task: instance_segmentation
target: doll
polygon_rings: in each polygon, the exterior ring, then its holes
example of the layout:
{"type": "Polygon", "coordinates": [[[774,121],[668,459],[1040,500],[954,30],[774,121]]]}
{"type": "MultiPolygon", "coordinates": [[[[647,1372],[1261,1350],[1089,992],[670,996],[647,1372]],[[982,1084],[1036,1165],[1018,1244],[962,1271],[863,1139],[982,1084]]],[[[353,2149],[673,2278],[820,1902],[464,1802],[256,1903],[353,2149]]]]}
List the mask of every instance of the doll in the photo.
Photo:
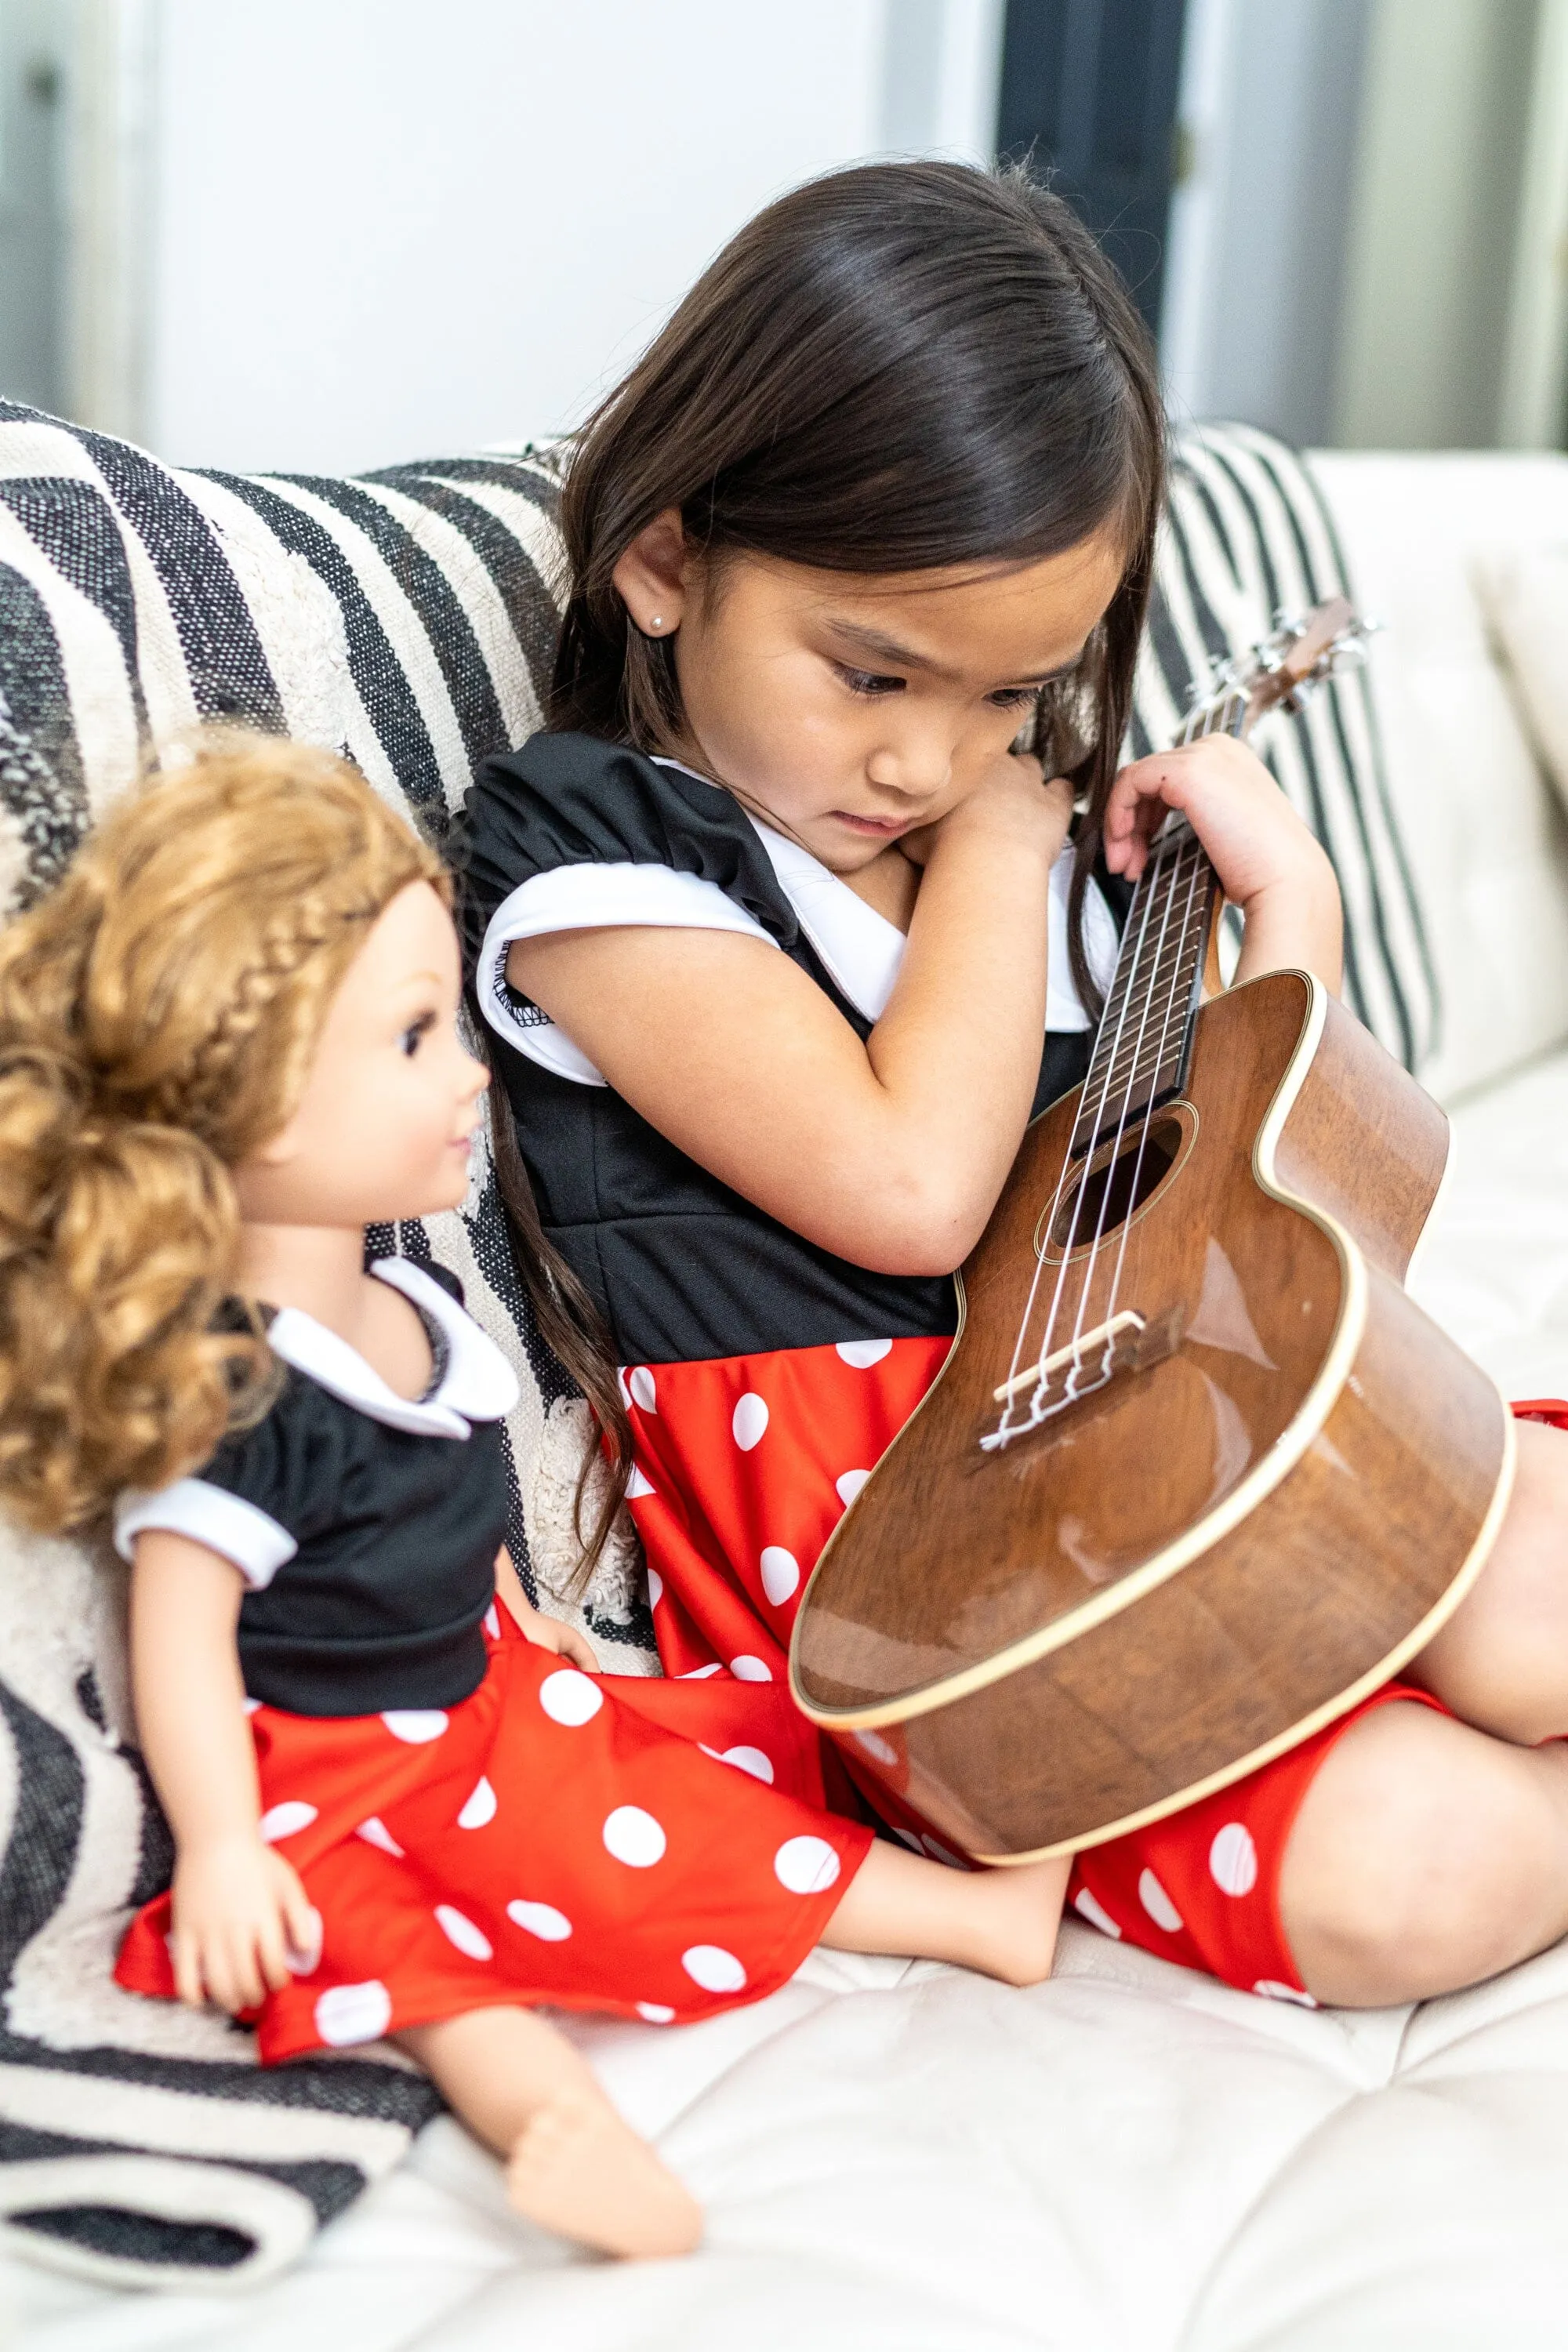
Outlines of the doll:
{"type": "Polygon", "coordinates": [[[133,1991],[215,2004],[257,2023],[262,2063],[390,2035],[426,2068],[462,2120],[505,2159],[513,2205],[546,2227],[622,2256],[684,2252],[701,2234],[696,2200],[617,2114],[542,2007],[591,2009],[668,2025],[763,1996],[818,1943],[958,1960],[1021,1984],[1049,1974],[1067,1865],[966,1875],[902,1851],[826,1806],[819,1744],[778,1685],[600,1677],[586,1637],[532,1608],[506,1551],[501,1420],[519,1394],[514,1374],[440,1269],[400,1258],[364,1265],[365,1226],[451,1209],[464,1199],[487,1074],[458,1040],[459,961],[441,863],[342,761],[275,740],[227,736],[110,814],[56,890],[0,937],[0,1496],[30,1526],[62,1530],[113,1508],[116,1544],[132,1567],[132,1680],[142,1743],[176,1839],[173,1887],[129,1925],[115,1972],[133,1991]]]}

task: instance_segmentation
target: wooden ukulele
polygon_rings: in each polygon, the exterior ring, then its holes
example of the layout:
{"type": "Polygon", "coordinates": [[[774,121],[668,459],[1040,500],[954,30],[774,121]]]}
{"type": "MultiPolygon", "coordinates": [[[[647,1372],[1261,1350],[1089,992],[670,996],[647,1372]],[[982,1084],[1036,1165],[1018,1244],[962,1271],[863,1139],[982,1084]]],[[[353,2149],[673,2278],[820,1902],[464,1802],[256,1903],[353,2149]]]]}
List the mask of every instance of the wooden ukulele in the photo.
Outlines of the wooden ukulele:
{"type": "MultiPolygon", "coordinates": [[[[1134,895],[1086,1081],[1032,1123],[991,1223],[960,1276],[961,1327],[942,1372],[836,1529],[808,1584],[792,1641],[791,1684],[798,1705],[838,1742],[874,1798],[880,1787],[973,1859],[1009,1863],[1094,1844],[1189,1804],[1289,1748],[1389,1678],[1431,1637],[1481,1570],[1501,1518],[1512,1474],[1512,1423],[1492,1382],[1405,1295],[1404,1277],[1447,1163],[1444,1113],[1314,977],[1285,971],[1216,994],[1217,878],[1188,824],[1168,818],[1134,895]]],[[[1342,599],[1274,638],[1190,714],[1181,740],[1250,725],[1326,672],[1363,630],[1342,599]]]]}

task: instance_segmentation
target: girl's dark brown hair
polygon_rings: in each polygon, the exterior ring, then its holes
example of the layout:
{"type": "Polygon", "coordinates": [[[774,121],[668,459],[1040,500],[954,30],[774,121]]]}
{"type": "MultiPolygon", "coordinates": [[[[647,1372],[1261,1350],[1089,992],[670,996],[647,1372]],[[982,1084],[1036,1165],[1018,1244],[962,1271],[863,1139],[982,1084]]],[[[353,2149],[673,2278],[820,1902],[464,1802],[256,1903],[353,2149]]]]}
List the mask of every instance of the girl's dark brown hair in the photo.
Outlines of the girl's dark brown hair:
{"type": "MultiPolygon", "coordinates": [[[[1086,1003],[1099,1000],[1081,945],[1082,908],[1129,716],[1163,485],[1163,422],[1154,356],[1145,329],[1115,272],[1066,203],[1017,170],[992,173],[953,163],[908,163],[858,166],[806,184],[763,210],[722,251],[577,439],[565,474],[561,513],[570,578],[549,706],[549,725],[655,751],[679,748],[681,714],[671,638],[646,638],[630,622],[612,574],[626,547],[661,511],[678,508],[689,540],[717,560],[747,553],[860,575],[1036,562],[1110,527],[1126,549],[1121,581],[1075,673],[1041,694],[1034,741],[1049,772],[1070,775],[1082,801],[1071,902],[1072,969],[1086,1003]]],[[[561,1351],[601,1413],[623,1486],[630,1437],[617,1390],[605,1417],[603,1367],[589,1389],[580,1337],[561,1351]]],[[[558,1313],[562,1275],[546,1263],[542,1288],[558,1313]]]]}

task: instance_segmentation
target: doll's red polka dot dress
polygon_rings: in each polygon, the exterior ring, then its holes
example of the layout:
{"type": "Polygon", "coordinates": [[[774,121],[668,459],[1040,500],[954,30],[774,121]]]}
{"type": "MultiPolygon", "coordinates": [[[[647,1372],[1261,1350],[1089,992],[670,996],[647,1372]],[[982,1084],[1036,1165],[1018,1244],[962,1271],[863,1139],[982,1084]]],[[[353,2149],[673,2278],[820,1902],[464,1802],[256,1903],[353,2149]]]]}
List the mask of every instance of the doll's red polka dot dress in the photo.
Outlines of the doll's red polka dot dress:
{"type": "MultiPolygon", "coordinates": [[[[417,1404],[395,1396],[344,1343],[294,1309],[273,1319],[270,1341],[290,1368],[285,1392],[259,1427],[229,1440],[200,1476],[121,1502],[117,1533],[123,1549],[145,1528],[174,1528],[223,1553],[247,1580],[238,1635],[261,1787],[261,1832],[299,1871],[320,1924],[286,1990],[269,1994],[258,2016],[260,2056],[268,2063],[509,2000],[602,2010],[666,2024],[760,1997],[787,1979],[819,1937],[871,1843],[867,1828],[825,1808],[821,1748],[780,1687],[589,1675],[523,1636],[494,1596],[494,1562],[504,1528],[505,1487],[497,1423],[517,1395],[506,1361],[430,1274],[396,1262],[378,1267],[426,1316],[442,1370],[433,1393],[417,1404]]],[[[120,1982],[146,1995],[173,1995],[167,1895],[133,1921],[117,1963],[120,1982]]]]}

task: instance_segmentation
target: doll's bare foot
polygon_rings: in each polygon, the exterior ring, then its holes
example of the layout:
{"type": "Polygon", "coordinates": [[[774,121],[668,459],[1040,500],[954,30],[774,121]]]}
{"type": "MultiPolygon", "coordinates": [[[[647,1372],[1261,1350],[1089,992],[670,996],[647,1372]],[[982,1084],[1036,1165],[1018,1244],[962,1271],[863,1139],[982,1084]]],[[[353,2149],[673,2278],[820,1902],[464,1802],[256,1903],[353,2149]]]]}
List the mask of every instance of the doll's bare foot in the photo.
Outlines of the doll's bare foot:
{"type": "Polygon", "coordinates": [[[574,2084],[563,2087],[535,2113],[515,2143],[508,2168],[509,2200],[525,2217],[565,2237],[620,2257],[644,2258],[681,2254],[694,2250],[702,2235],[702,2211],[647,2144],[634,2132],[595,2088],[574,2084]]]}
{"type": "Polygon", "coordinates": [[[832,1948],[870,1953],[900,1953],[956,1962],[1019,1986],[1040,1982],[1050,1975],[1070,1866],[1070,1858],[965,1874],[883,1842],[870,1847],[823,1933],[822,1941],[832,1948]]]}

